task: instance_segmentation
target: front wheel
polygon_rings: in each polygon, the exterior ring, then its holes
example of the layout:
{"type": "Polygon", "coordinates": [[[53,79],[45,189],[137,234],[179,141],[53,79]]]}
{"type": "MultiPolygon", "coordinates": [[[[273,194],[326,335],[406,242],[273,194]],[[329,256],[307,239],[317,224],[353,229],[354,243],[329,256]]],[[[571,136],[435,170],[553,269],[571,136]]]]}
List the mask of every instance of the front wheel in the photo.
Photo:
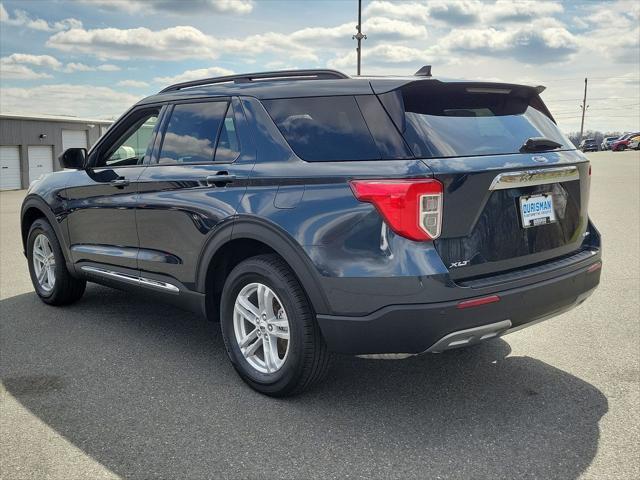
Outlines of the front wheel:
{"type": "Polygon", "coordinates": [[[85,281],[73,277],[67,269],[61,246],[51,225],[45,219],[38,219],[31,226],[27,240],[27,255],[30,275],[35,291],[43,302],[53,305],[62,305],[71,303],[77,300],[83,295],[86,285],[85,281]]]}
{"type": "Polygon", "coordinates": [[[222,294],[221,307],[221,328],[227,353],[234,367],[243,380],[257,391],[268,395],[282,397],[296,394],[308,388],[324,376],[328,368],[330,356],[318,326],[311,306],[297,279],[286,263],[278,255],[260,255],[243,261],[233,269],[226,281],[222,294]]]}

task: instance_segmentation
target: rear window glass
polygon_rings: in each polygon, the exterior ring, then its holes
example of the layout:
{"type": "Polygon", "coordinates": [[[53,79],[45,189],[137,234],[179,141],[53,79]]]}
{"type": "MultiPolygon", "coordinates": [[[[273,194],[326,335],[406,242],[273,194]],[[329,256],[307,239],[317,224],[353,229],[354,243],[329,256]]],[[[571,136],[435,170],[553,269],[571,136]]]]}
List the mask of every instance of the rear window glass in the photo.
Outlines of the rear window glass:
{"type": "Polygon", "coordinates": [[[474,88],[461,84],[433,85],[425,86],[417,83],[408,85],[400,90],[386,95],[399,95],[400,104],[404,104],[403,135],[415,155],[426,158],[518,153],[525,142],[532,137],[543,137],[561,144],[563,149],[574,149],[572,145],[546,113],[546,108],[537,94],[532,96],[530,90],[505,88],[474,88]]]}
{"type": "Polygon", "coordinates": [[[205,102],[199,103],[176,104],[173,110],[163,139],[159,161],[162,164],[179,164],[213,162],[214,154],[218,133],[225,117],[227,110],[228,102],[205,102]]]}
{"type": "Polygon", "coordinates": [[[263,102],[268,112],[291,147],[298,156],[307,161],[328,161],[373,160],[380,159],[380,154],[364,120],[355,98],[351,96],[337,96],[335,97],[321,97],[267,100],[263,102]]]}

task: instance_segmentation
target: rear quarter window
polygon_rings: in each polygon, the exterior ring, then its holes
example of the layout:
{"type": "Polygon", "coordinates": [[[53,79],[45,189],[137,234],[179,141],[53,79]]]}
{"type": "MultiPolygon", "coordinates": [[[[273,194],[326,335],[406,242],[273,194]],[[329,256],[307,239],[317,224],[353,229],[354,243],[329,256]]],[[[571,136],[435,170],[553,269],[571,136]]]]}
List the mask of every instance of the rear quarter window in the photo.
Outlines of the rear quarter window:
{"type": "Polygon", "coordinates": [[[377,160],[381,158],[380,153],[363,117],[357,102],[353,96],[337,96],[333,97],[321,97],[266,100],[262,103],[295,153],[304,160],[311,161],[377,160]]]}

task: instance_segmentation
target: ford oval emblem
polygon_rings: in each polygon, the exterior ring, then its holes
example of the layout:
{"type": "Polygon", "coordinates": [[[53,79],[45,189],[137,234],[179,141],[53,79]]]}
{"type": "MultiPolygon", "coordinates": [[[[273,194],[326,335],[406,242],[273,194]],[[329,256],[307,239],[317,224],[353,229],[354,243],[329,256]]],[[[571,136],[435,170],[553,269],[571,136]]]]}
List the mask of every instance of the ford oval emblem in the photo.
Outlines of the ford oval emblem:
{"type": "Polygon", "coordinates": [[[548,161],[548,159],[546,157],[542,156],[532,156],[532,160],[538,163],[547,163],[548,161]]]}

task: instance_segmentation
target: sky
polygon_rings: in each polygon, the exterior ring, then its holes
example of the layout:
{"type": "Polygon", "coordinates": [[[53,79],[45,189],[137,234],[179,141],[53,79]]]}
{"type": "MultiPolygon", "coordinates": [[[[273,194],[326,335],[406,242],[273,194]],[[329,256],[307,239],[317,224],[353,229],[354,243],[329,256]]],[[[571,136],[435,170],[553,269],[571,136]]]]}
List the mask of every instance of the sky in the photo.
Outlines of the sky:
{"type": "MultiPolygon", "coordinates": [[[[67,115],[107,119],[118,118],[131,104],[169,84],[185,80],[236,73],[297,68],[333,68],[355,76],[357,0],[127,0],[24,0],[0,2],[0,112],[8,113],[67,115]]],[[[434,77],[546,85],[542,96],[564,132],[579,131],[584,78],[589,77],[585,128],[606,132],[640,130],[640,1],[491,1],[471,0],[407,1],[363,0],[363,75],[410,75],[426,64],[431,64],[434,77]]]]}

